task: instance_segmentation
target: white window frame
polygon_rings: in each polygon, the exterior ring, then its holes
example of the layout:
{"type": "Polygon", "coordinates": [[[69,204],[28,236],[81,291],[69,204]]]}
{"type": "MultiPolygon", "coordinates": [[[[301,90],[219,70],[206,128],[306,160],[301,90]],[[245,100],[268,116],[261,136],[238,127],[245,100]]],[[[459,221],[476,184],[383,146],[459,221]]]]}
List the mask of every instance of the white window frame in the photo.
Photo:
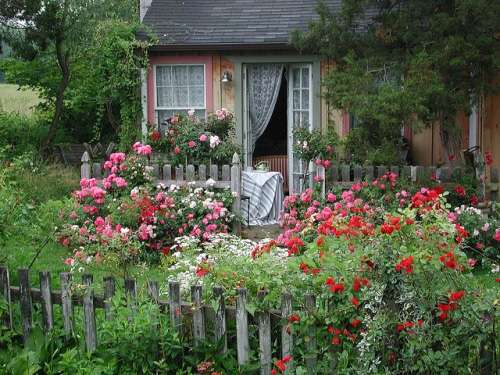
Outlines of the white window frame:
{"type": "Polygon", "coordinates": [[[154,70],[154,110],[155,126],[159,128],[159,117],[158,115],[160,111],[174,111],[175,116],[175,111],[179,111],[186,112],[192,109],[194,109],[196,112],[203,111],[203,117],[206,116],[207,104],[207,79],[206,64],[202,63],[163,63],[159,64],[155,64],[153,68],[154,70]],[[203,92],[204,98],[204,102],[203,106],[174,107],[159,107],[157,95],[158,95],[157,84],[157,68],[165,66],[203,66],[204,77],[203,92]]]}

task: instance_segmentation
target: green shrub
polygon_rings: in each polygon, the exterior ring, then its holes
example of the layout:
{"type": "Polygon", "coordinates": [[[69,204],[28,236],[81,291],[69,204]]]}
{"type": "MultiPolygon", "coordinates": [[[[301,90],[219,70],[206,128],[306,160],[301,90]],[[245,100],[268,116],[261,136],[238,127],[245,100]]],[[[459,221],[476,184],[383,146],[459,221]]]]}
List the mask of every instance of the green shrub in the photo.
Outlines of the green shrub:
{"type": "Polygon", "coordinates": [[[48,130],[48,124],[41,116],[28,116],[14,112],[8,113],[0,109],[0,148],[6,149],[6,156],[10,158],[28,153],[32,153],[38,150],[42,140],[45,136],[48,130]]]}

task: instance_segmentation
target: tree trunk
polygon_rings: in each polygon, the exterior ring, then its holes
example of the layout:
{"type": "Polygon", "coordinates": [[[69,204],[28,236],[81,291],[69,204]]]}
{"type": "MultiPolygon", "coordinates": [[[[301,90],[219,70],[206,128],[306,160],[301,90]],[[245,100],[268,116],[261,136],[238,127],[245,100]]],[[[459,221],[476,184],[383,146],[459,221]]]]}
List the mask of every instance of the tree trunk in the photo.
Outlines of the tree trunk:
{"type": "Polygon", "coordinates": [[[449,120],[449,122],[453,122],[454,126],[452,129],[442,124],[445,122],[441,121],[440,128],[440,132],[441,142],[443,149],[445,157],[446,162],[448,166],[454,166],[466,163],[465,162],[462,147],[462,142],[460,128],[457,117],[457,119],[449,120]]]}
{"type": "MultiPolygon", "coordinates": [[[[40,148],[41,152],[45,152],[48,146],[56,136],[58,123],[62,113],[64,104],[64,93],[69,83],[70,76],[69,63],[69,58],[70,50],[69,45],[65,52],[63,53],[64,35],[57,35],[55,43],[57,57],[57,61],[61,70],[61,81],[56,96],[55,111],[46,137],[42,140],[40,148]]],[[[65,2],[62,24],[66,25],[67,14],[68,10],[68,2],[65,2]]],[[[60,32],[64,34],[64,31],[60,32]]]]}

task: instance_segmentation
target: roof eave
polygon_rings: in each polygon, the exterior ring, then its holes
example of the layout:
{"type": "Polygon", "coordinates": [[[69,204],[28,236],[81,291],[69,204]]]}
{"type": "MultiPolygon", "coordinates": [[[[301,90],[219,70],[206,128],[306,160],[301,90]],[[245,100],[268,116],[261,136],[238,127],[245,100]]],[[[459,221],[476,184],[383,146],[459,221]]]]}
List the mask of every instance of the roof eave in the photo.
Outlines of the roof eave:
{"type": "Polygon", "coordinates": [[[153,45],[149,47],[149,51],[177,51],[182,50],[187,51],[198,50],[196,51],[205,50],[260,50],[277,49],[296,50],[293,46],[287,43],[278,42],[280,43],[231,43],[223,44],[225,43],[215,44],[159,44],[153,45]]]}

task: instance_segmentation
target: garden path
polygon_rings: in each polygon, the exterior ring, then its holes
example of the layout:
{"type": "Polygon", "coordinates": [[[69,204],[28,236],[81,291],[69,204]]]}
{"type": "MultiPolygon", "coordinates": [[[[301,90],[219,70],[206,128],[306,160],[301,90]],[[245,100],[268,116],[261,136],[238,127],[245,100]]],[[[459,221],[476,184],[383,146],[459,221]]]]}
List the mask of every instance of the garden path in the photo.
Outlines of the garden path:
{"type": "Polygon", "coordinates": [[[243,226],[242,231],[242,238],[249,239],[253,241],[258,242],[265,238],[269,238],[277,240],[279,235],[282,231],[279,224],[272,225],[260,226],[255,226],[247,227],[243,226]]]}

